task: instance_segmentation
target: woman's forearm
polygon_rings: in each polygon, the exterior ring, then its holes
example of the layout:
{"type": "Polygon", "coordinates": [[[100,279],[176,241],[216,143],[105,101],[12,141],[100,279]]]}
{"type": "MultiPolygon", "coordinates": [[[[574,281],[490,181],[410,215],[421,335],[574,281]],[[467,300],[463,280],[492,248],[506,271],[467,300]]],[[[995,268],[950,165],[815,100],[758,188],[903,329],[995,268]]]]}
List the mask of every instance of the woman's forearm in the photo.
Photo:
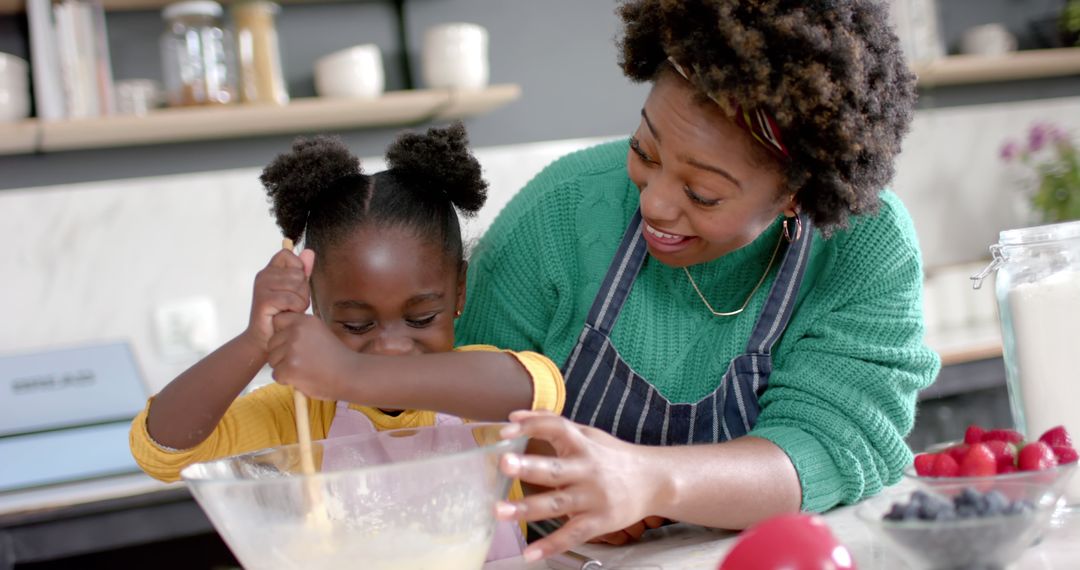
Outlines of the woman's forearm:
{"type": "Polygon", "coordinates": [[[350,402],[387,409],[415,409],[434,410],[476,420],[504,421],[511,411],[532,408],[533,388],[531,375],[514,356],[500,352],[449,352],[416,356],[388,356],[358,355],[357,365],[348,378],[341,379],[342,398],[350,402]]]}
{"type": "Polygon", "coordinates": [[[147,418],[147,431],[158,444],[178,449],[188,449],[204,441],[212,432],[230,405],[266,363],[266,353],[244,333],[230,341],[179,375],[156,396],[151,404],[147,418]]]}
{"type": "Polygon", "coordinates": [[[685,446],[643,447],[643,469],[648,470],[650,480],[655,481],[652,500],[654,515],[674,520],[711,527],[738,530],[777,514],[799,511],[801,504],[801,488],[795,468],[784,451],[768,440],[747,436],[723,444],[685,446]]]}

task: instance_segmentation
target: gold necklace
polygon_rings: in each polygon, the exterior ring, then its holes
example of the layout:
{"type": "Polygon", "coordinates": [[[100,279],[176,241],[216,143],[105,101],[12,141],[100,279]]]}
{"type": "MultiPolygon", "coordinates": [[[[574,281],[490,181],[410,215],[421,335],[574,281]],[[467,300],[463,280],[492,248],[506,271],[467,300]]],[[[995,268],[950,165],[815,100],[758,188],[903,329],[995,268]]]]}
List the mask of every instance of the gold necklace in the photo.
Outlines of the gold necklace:
{"type": "Polygon", "coordinates": [[[761,277],[740,308],[734,311],[728,312],[719,312],[714,309],[703,294],[691,275],[687,267],[683,267],[684,271],[696,293],[709,311],[714,316],[721,317],[734,316],[743,312],[747,307],[752,298],[764,282],[774,262],[783,239],[782,233],[774,249],[768,265],[761,277]]]}

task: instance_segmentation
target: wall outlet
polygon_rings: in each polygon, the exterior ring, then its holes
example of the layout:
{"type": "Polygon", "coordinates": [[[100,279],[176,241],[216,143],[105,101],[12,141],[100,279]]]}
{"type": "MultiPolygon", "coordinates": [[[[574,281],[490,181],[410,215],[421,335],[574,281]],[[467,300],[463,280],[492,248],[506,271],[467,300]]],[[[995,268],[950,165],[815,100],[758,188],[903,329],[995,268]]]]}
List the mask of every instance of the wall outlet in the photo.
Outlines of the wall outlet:
{"type": "Polygon", "coordinates": [[[171,301],[157,307],[154,313],[154,328],[159,349],[163,358],[171,362],[191,361],[203,357],[214,349],[218,343],[218,326],[215,308],[211,299],[204,296],[171,301]]]}

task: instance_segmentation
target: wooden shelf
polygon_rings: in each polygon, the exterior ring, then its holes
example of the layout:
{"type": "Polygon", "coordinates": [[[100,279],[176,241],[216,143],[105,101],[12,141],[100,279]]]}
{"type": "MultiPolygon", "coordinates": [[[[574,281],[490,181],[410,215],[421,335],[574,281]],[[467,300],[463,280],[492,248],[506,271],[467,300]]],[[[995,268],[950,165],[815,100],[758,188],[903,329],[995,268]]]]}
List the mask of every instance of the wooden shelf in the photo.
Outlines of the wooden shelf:
{"type": "Polygon", "coordinates": [[[0,155],[9,154],[21,154],[33,152],[36,146],[39,133],[39,126],[37,120],[26,120],[14,123],[0,123],[0,155]]]}
{"type": "Polygon", "coordinates": [[[940,355],[943,366],[959,364],[1001,357],[1002,353],[1002,343],[1000,330],[996,322],[975,326],[946,330],[927,335],[926,344],[940,355]]]}
{"type": "Polygon", "coordinates": [[[997,56],[956,55],[914,65],[911,70],[918,76],[919,87],[931,87],[1020,80],[1080,74],[1080,48],[1057,48],[1059,49],[1028,50],[997,56]]]}
{"type": "MultiPolygon", "coordinates": [[[[176,0],[100,0],[106,12],[107,11],[159,10],[176,0]]],[[[26,0],[0,0],[0,15],[21,13],[25,12],[26,0]]],[[[344,2],[357,0],[275,0],[279,3],[288,4],[298,4],[318,2],[344,2]]],[[[218,0],[222,4],[226,5],[236,0],[218,0]]]]}
{"type": "Polygon", "coordinates": [[[162,109],[145,116],[120,116],[52,122],[30,120],[9,125],[0,125],[0,154],[23,154],[38,151],[56,151],[285,134],[416,124],[432,120],[447,120],[480,115],[518,99],[522,88],[512,83],[473,91],[417,90],[390,92],[375,100],[360,100],[317,98],[297,99],[285,106],[245,105],[162,109]]]}

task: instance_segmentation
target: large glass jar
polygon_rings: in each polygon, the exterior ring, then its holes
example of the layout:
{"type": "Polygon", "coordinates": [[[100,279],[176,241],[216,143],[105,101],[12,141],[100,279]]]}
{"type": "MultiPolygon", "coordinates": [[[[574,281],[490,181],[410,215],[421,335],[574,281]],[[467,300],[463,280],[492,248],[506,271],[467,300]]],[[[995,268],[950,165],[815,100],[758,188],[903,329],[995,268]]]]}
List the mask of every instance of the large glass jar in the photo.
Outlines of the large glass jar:
{"type": "Polygon", "coordinates": [[[236,99],[236,93],[231,35],[221,22],[223,10],[221,4],[208,0],[195,0],[170,4],[163,9],[162,14],[166,26],[161,38],[161,49],[166,96],[170,106],[182,106],[233,103],[236,99]]]}
{"type": "MultiPolygon", "coordinates": [[[[983,277],[996,270],[996,291],[1000,315],[1008,387],[1013,416],[1018,426],[1031,440],[1055,425],[1064,425],[1074,438],[1080,438],[1080,336],[1080,221],[1004,231],[999,234],[999,243],[990,247],[994,260],[988,268],[973,278],[977,289],[983,277]]],[[[1067,492],[1070,503],[1080,503],[1080,478],[1074,478],[1067,492]]]]}
{"type": "Polygon", "coordinates": [[[243,0],[231,4],[231,12],[236,35],[238,67],[240,74],[239,89],[241,100],[246,103],[263,103],[283,105],[290,101],[284,79],[276,29],[274,20],[279,8],[277,4],[264,0],[243,0]]]}

